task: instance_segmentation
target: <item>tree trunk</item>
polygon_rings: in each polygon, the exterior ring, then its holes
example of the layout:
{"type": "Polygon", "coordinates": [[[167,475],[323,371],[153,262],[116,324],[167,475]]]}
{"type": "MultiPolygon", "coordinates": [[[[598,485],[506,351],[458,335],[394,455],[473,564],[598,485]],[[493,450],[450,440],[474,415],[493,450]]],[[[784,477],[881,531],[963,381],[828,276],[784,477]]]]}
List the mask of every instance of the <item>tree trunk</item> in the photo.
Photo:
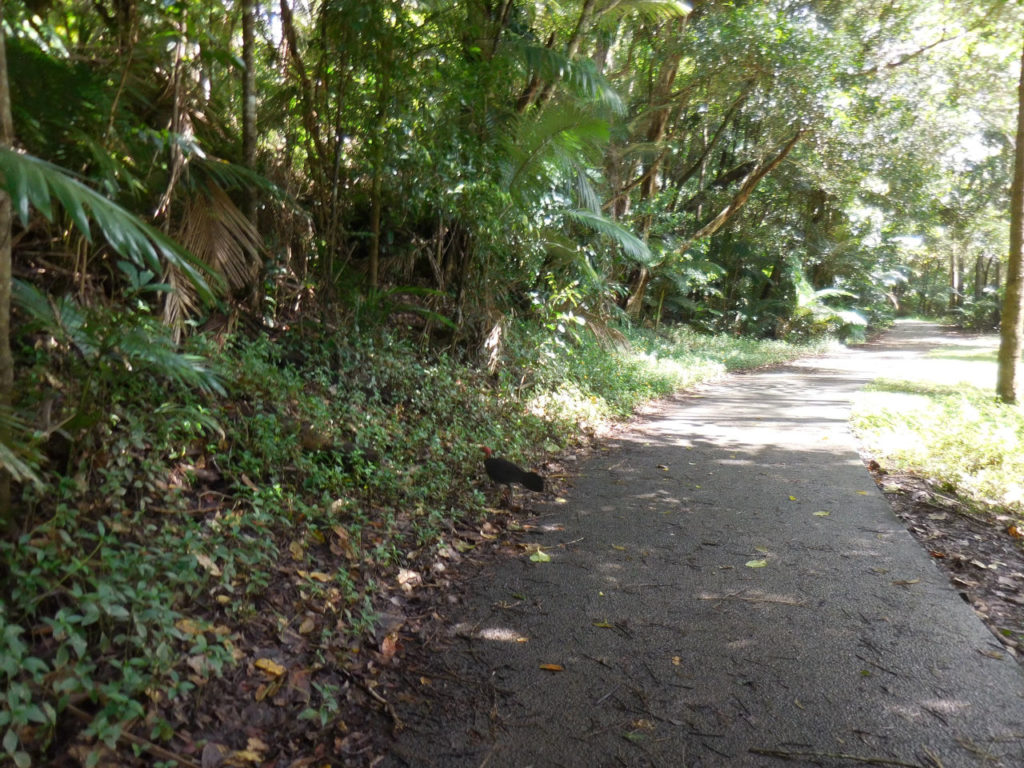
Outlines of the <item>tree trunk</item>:
{"type": "MultiPolygon", "coordinates": [[[[571,61],[577,56],[584,34],[589,30],[596,4],[596,0],[584,0],[577,24],[567,46],[566,53],[566,58],[571,61]]],[[[542,107],[552,98],[556,83],[552,81],[545,85],[538,102],[542,107]]]]}
{"type": "MultiPolygon", "coordinates": [[[[12,221],[12,208],[10,196],[0,189],[0,411],[7,411],[13,406],[13,361],[10,343],[10,306],[12,282],[11,227],[12,221]]],[[[13,147],[14,138],[4,36],[0,27],[0,146],[13,147]]],[[[11,493],[11,475],[0,466],[0,532],[9,529],[14,523],[11,493]]],[[[10,444],[12,438],[4,426],[8,419],[0,419],[0,442],[10,444]]],[[[0,0],[0,18],[2,18],[4,3],[0,0]]]]}
{"type": "MultiPolygon", "coordinates": [[[[257,131],[256,127],[257,115],[257,99],[255,89],[255,68],[254,57],[255,42],[254,25],[254,0],[242,0],[241,7],[242,18],[243,60],[244,67],[242,88],[243,98],[242,135],[243,165],[250,170],[255,170],[257,131]]],[[[245,193],[244,212],[251,222],[255,222],[255,196],[251,189],[247,189],[245,193]]]]}
{"type": "Polygon", "coordinates": [[[1022,269],[1024,265],[1024,52],[1022,52],[1020,78],[1018,88],[1018,109],[1014,169],[1010,200],[1010,242],[1007,274],[1001,321],[1001,340],[998,357],[997,395],[1004,403],[1017,403],[1020,392],[1020,366],[1022,343],[1024,336],[1024,292],[1022,284],[1022,269]]]}
{"type": "Polygon", "coordinates": [[[954,310],[962,305],[963,276],[962,261],[957,249],[956,245],[950,248],[949,257],[949,290],[948,309],[954,310]]]}
{"type": "MultiPolygon", "coordinates": [[[[653,109],[646,135],[647,142],[652,145],[659,145],[664,138],[672,111],[676,105],[671,103],[670,95],[678,72],[682,51],[674,51],[662,64],[658,78],[648,102],[653,109]]],[[[633,317],[639,317],[642,311],[645,293],[651,276],[647,266],[641,265],[635,275],[625,307],[628,314],[633,317]]],[[[649,201],[657,191],[659,168],[666,153],[662,153],[651,164],[644,175],[641,187],[641,200],[649,201]]],[[[641,227],[641,237],[645,243],[648,241],[653,220],[653,214],[649,213],[644,217],[641,227]]],[[[671,26],[677,33],[682,27],[683,21],[671,26]]]]}

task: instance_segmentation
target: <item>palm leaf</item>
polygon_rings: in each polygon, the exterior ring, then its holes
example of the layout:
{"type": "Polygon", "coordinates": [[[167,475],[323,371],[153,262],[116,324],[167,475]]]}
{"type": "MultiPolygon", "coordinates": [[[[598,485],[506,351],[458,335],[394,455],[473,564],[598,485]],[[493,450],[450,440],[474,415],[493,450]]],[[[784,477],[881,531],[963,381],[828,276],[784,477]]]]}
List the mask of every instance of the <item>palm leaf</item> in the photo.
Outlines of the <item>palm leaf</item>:
{"type": "Polygon", "coordinates": [[[658,258],[640,238],[616,222],[599,213],[593,211],[580,209],[564,209],[561,213],[567,217],[593,230],[614,240],[622,249],[624,253],[646,266],[652,266],[658,258]]]}
{"type": "Polygon", "coordinates": [[[597,101],[617,114],[624,114],[625,106],[621,97],[604,76],[599,72],[595,63],[589,59],[570,59],[562,52],[540,45],[529,43],[520,38],[514,38],[509,41],[510,48],[518,53],[529,72],[534,72],[542,80],[550,82],[558,80],[565,82],[579,95],[597,101]]]}
{"type": "Polygon", "coordinates": [[[687,16],[692,10],[692,4],[684,0],[628,0],[627,2],[615,3],[604,11],[599,11],[600,15],[616,18],[635,12],[653,18],[669,18],[687,16]]]}
{"type": "Polygon", "coordinates": [[[19,442],[15,436],[30,434],[29,426],[18,417],[9,406],[0,406],[0,467],[7,471],[16,482],[29,482],[38,487],[42,487],[42,482],[37,473],[37,469],[43,458],[35,447],[25,442],[19,442]]]}
{"type": "Polygon", "coordinates": [[[529,186],[531,180],[544,178],[546,187],[554,176],[566,176],[583,168],[589,154],[608,141],[610,131],[608,121],[568,109],[547,109],[529,119],[521,121],[507,143],[509,163],[504,174],[504,186],[510,191],[529,186]]]}
{"type": "Polygon", "coordinates": [[[164,262],[178,269],[204,300],[213,301],[213,293],[195,258],[163,233],[69,175],[64,169],[36,157],[0,147],[0,185],[11,196],[13,206],[23,225],[27,226],[32,208],[38,210],[51,223],[56,215],[52,203],[55,197],[76,227],[88,241],[93,242],[90,221],[94,221],[111,247],[120,255],[138,265],[160,274],[164,262]]]}

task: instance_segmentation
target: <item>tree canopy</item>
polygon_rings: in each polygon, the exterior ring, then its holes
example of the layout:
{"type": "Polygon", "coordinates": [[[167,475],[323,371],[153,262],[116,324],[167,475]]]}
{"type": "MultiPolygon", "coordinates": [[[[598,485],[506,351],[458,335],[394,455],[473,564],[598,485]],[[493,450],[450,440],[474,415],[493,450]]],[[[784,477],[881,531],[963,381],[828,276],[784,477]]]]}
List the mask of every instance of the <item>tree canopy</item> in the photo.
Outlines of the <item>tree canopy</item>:
{"type": "Polygon", "coordinates": [[[162,317],[179,331],[216,313],[243,313],[267,323],[331,317],[343,323],[370,307],[385,312],[402,289],[437,327],[463,341],[476,339],[503,316],[572,299],[582,315],[602,323],[624,312],[644,322],[687,322],[706,329],[773,336],[856,328],[869,318],[903,307],[928,311],[948,305],[981,321],[990,318],[1006,236],[1003,229],[1012,147],[1012,62],[1017,20],[1002,3],[734,2],[663,0],[559,3],[396,1],[281,2],[266,3],[6,3],[4,14],[16,149],[58,167],[184,246],[181,257],[127,267],[117,239],[133,229],[103,224],[103,206],[59,193],[61,183],[28,169],[29,155],[11,156],[3,171],[18,214],[15,278],[86,302],[131,294],[137,267],[153,272],[162,317]],[[209,277],[220,303],[201,300],[209,277]],[[92,239],[86,209],[107,242],[92,239]],[[60,217],[50,210],[51,193],[64,205],[60,217]]]}

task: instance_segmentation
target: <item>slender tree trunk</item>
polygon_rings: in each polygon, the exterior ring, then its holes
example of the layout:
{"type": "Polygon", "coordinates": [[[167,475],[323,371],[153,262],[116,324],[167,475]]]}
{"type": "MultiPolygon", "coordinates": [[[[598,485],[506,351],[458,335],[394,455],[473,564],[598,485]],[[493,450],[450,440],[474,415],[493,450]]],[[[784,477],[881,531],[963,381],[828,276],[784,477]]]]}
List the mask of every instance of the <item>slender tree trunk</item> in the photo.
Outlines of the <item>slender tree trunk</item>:
{"type": "MultiPolygon", "coordinates": [[[[579,51],[583,37],[589,30],[596,4],[596,0],[584,0],[578,21],[574,31],[567,45],[566,58],[570,60],[575,59],[579,51]]],[[[556,83],[552,81],[545,85],[538,102],[542,105],[546,104],[552,97],[556,83]]]]}
{"type": "Polygon", "coordinates": [[[962,259],[955,243],[949,253],[949,292],[948,309],[953,310],[962,305],[963,275],[962,259]]]}
{"type": "MultiPolygon", "coordinates": [[[[677,75],[682,52],[674,51],[662,64],[657,82],[651,94],[650,105],[655,108],[651,116],[646,135],[646,141],[652,145],[658,145],[664,138],[672,111],[676,105],[670,103],[670,95],[677,75]]],[[[645,293],[651,277],[650,272],[645,265],[641,265],[635,273],[625,309],[630,316],[639,317],[642,310],[645,293]]],[[[648,201],[653,197],[657,190],[659,170],[664,153],[652,162],[644,177],[641,187],[641,200],[648,201]]],[[[644,241],[648,241],[654,215],[649,213],[643,219],[641,236],[644,241]]],[[[682,29],[683,22],[671,25],[674,32],[682,29]]]]}
{"type": "Polygon", "coordinates": [[[979,254],[975,261],[973,295],[975,302],[980,302],[983,297],[985,288],[987,281],[987,266],[988,262],[986,258],[983,254],[979,254]]]}
{"type": "Polygon", "coordinates": [[[758,184],[785,159],[807,130],[801,128],[794,135],[773,158],[750,173],[743,182],[740,189],[729,204],[710,221],[678,248],[680,252],[685,251],[697,240],[715,233],[744,206],[758,184]]]}
{"type": "MultiPolygon", "coordinates": [[[[254,0],[242,0],[241,9],[242,16],[243,62],[244,67],[242,89],[243,94],[242,137],[243,165],[250,170],[255,170],[257,134],[256,124],[257,118],[257,99],[255,89],[255,65],[254,0]]],[[[250,189],[245,192],[244,212],[251,222],[255,222],[256,205],[254,193],[250,189]]]]}
{"type": "Polygon", "coordinates": [[[1021,352],[1024,345],[1024,287],[1021,282],[1024,269],[1024,52],[1022,52],[1020,78],[1018,88],[1018,110],[1014,170],[1010,200],[1010,242],[1007,274],[1001,321],[1001,340],[998,357],[997,395],[1004,403],[1016,403],[1020,394],[1020,370],[1021,352]]]}
{"type": "MultiPolygon", "coordinates": [[[[11,227],[12,221],[12,209],[11,200],[7,193],[0,189],[0,411],[7,411],[13,405],[13,360],[10,343],[10,306],[12,282],[11,227]]],[[[13,147],[14,137],[3,30],[0,26],[0,147],[13,147]]],[[[10,528],[14,521],[12,508],[11,477],[8,471],[0,467],[0,532],[10,528]]],[[[0,419],[0,442],[10,443],[11,437],[4,426],[6,419],[0,419]]],[[[3,15],[4,3],[0,0],[0,19],[3,15]]]]}
{"type": "Polygon", "coordinates": [[[377,167],[374,171],[371,190],[371,205],[369,269],[368,278],[370,290],[376,290],[379,285],[379,275],[382,199],[382,170],[380,166],[383,160],[378,155],[377,167]]]}

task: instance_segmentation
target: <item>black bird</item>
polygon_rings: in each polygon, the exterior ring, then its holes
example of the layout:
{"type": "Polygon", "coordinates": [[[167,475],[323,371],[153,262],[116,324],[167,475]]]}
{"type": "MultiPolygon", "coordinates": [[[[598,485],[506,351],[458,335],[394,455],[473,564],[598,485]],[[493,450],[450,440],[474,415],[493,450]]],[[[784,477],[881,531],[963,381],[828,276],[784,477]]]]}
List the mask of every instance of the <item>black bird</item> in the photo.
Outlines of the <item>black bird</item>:
{"type": "Polygon", "coordinates": [[[488,477],[494,482],[510,487],[512,483],[517,483],[532,491],[539,492],[544,492],[544,478],[535,472],[526,471],[507,459],[492,456],[492,450],[485,446],[480,446],[486,456],[484,464],[488,477]]]}

